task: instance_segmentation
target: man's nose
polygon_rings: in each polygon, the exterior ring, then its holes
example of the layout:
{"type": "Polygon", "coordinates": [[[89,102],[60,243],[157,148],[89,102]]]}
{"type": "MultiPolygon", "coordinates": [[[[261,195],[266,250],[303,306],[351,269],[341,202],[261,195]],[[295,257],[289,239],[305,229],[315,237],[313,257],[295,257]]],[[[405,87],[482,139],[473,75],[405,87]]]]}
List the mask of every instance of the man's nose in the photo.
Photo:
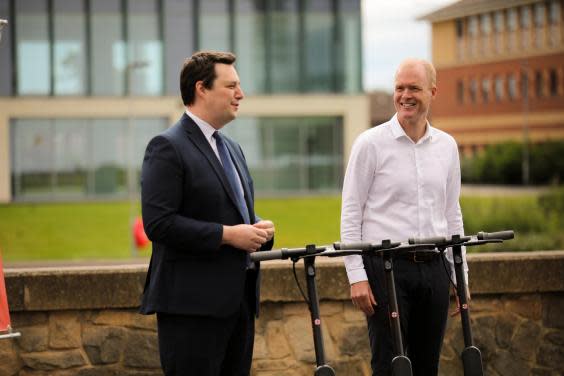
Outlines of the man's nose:
{"type": "Polygon", "coordinates": [[[237,99],[240,100],[244,98],[244,96],[245,96],[243,91],[242,88],[239,87],[235,94],[237,99]]]}

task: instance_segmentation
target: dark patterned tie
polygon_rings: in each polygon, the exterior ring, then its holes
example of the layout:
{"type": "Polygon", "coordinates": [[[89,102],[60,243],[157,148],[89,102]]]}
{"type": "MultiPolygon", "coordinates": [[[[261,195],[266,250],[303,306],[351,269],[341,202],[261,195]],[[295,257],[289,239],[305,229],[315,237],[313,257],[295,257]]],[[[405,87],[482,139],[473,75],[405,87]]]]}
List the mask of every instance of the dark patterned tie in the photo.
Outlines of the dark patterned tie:
{"type": "Polygon", "coordinates": [[[217,131],[212,135],[215,139],[219,155],[225,172],[232,189],[235,195],[238,207],[245,223],[250,224],[249,212],[245,200],[241,182],[238,175],[232,159],[223,139],[223,136],[217,131]]]}

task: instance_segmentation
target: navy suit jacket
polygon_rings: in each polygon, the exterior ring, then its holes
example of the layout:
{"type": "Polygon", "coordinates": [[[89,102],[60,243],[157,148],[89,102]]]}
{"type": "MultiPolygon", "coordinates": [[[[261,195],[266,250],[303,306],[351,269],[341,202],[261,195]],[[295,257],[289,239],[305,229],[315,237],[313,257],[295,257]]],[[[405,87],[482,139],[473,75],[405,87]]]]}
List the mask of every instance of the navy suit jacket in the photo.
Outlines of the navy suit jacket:
{"type": "MultiPolygon", "coordinates": [[[[145,284],[140,311],[147,315],[155,312],[216,317],[225,317],[237,312],[241,304],[247,273],[257,279],[254,306],[258,313],[259,291],[259,264],[255,273],[246,271],[246,252],[227,245],[221,245],[224,225],[235,225],[244,223],[233,192],[220,162],[200,129],[188,115],[184,114],[176,124],[151,140],[147,146],[142,167],[141,186],[142,213],[145,231],[154,245],[145,284]]],[[[255,223],[253,184],[240,146],[227,137],[223,137],[240,176],[251,221],[255,223]]],[[[274,242],[270,241],[263,246],[262,250],[271,249],[274,242]]]]}

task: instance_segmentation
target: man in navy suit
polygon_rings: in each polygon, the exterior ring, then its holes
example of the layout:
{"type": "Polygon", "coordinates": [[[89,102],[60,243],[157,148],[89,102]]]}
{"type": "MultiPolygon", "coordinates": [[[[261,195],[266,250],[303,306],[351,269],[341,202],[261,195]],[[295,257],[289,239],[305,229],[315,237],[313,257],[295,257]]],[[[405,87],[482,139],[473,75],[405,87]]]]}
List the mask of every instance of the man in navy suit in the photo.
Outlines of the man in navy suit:
{"type": "Polygon", "coordinates": [[[254,213],[253,185],[242,150],[239,145],[219,132],[226,124],[236,118],[240,102],[244,96],[234,64],[236,58],[232,53],[212,52],[198,52],[185,61],[180,76],[180,89],[186,111],[175,125],[152,139],[148,144],[143,162],[141,183],[143,220],[146,233],[154,244],[140,310],[144,314],[157,314],[159,349],[162,367],[166,375],[186,375],[207,376],[248,375],[251,367],[254,337],[254,316],[258,313],[259,291],[259,265],[251,262],[248,255],[254,251],[272,249],[274,226],[271,221],[261,220],[254,213]]]}

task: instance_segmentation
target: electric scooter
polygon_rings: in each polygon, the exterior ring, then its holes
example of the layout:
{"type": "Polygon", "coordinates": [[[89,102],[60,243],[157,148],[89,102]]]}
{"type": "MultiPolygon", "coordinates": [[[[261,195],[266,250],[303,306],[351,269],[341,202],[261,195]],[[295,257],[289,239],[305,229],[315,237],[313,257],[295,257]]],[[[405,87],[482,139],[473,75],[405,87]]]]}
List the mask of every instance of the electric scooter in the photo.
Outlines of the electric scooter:
{"type": "Polygon", "coordinates": [[[401,252],[424,249],[434,249],[434,244],[416,244],[416,245],[393,243],[388,239],[376,244],[364,243],[347,244],[335,243],[333,250],[328,246],[317,247],[313,245],[309,245],[304,248],[284,249],[252,253],[250,257],[254,261],[263,261],[281,259],[291,259],[294,264],[294,275],[300,291],[310,310],[316,360],[315,376],[336,376],[334,369],[326,363],[324,349],[316,281],[315,280],[315,257],[340,257],[350,255],[371,255],[380,254],[384,260],[390,303],[389,308],[394,344],[395,356],[392,361],[393,376],[412,376],[411,363],[405,354],[403,347],[393,273],[393,256],[401,252]],[[295,273],[295,265],[300,259],[304,259],[305,272],[308,295],[307,298],[302,290],[295,273]]]}
{"type": "Polygon", "coordinates": [[[500,243],[514,238],[514,232],[510,230],[490,233],[480,231],[477,235],[466,236],[454,235],[449,239],[444,237],[424,238],[419,239],[415,238],[409,239],[409,244],[433,244],[440,252],[444,252],[448,247],[452,247],[455,274],[457,283],[452,282],[456,289],[460,310],[461,323],[463,331],[464,345],[465,347],[461,354],[465,376],[484,376],[482,361],[481,352],[474,344],[471,330],[467,292],[467,283],[463,269],[462,247],[475,246],[490,243],[500,243]]]}

